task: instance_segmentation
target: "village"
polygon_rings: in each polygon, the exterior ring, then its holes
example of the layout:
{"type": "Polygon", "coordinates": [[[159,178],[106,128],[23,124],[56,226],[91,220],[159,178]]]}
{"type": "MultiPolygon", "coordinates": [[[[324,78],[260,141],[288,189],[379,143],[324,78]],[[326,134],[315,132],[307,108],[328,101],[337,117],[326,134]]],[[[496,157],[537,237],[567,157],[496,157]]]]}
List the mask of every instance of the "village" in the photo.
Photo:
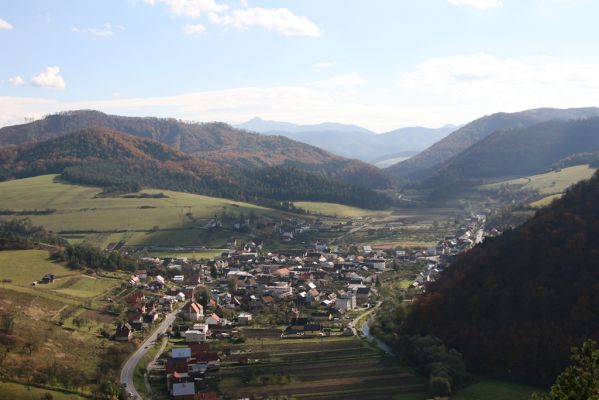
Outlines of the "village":
{"type": "MultiPolygon", "coordinates": [[[[355,320],[376,306],[382,299],[378,290],[382,279],[396,276],[402,270],[409,269],[413,280],[408,289],[414,295],[425,291],[427,284],[436,280],[456,255],[482,241],[486,219],[484,215],[473,215],[464,221],[454,235],[445,237],[433,248],[380,250],[368,245],[342,252],[323,240],[312,240],[306,245],[269,252],[261,238],[240,244],[233,236],[227,240],[230,249],[206,263],[187,258],[157,257],[140,257],[143,268],[131,275],[125,283],[128,294],[122,298],[121,316],[112,337],[116,341],[144,340],[169,314],[174,319],[153,342],[142,344],[143,352],[151,346],[160,347],[144,372],[146,392],[152,391],[154,398],[170,397],[178,400],[217,399],[224,392],[219,382],[231,373],[228,367],[258,368],[265,354],[263,348],[265,339],[269,343],[278,340],[311,343],[315,340],[331,342],[359,334],[355,327],[355,320]]],[[[134,397],[138,396],[137,387],[132,387],[133,379],[122,379],[126,390],[134,397]]],[[[293,242],[293,232],[281,232],[285,242],[293,242]]]]}

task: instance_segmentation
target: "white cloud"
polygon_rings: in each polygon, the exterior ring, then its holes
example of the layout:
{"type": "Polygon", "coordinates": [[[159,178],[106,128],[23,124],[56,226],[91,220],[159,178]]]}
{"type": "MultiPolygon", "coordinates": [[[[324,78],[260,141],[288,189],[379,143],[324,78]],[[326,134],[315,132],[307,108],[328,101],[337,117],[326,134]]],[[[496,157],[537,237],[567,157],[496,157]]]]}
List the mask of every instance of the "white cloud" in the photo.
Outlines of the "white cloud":
{"type": "Polygon", "coordinates": [[[462,5],[466,6],[470,6],[480,10],[484,10],[494,8],[498,8],[503,6],[503,0],[446,0],[449,4],[461,6],[462,5]]]}
{"type": "Polygon", "coordinates": [[[514,111],[545,106],[550,107],[575,107],[591,105],[599,105],[599,76],[596,72],[599,67],[599,63],[592,63],[573,60],[555,60],[544,56],[531,59],[498,58],[482,53],[470,55],[459,55],[441,58],[434,58],[417,65],[414,71],[404,74],[400,77],[399,86],[403,93],[408,93],[414,104],[428,104],[433,107],[443,104],[465,109],[476,110],[479,115],[500,111],[514,111]]]}
{"type": "Polygon", "coordinates": [[[320,35],[320,31],[318,27],[306,17],[293,14],[289,9],[285,8],[268,9],[260,8],[249,8],[245,9],[236,9],[225,15],[221,16],[214,13],[210,14],[210,19],[214,23],[229,27],[233,27],[239,29],[246,29],[253,26],[259,26],[273,32],[277,32],[289,36],[310,36],[315,37],[320,35]]]}
{"type": "Polygon", "coordinates": [[[339,63],[338,61],[321,61],[323,62],[318,62],[314,64],[313,63],[313,68],[318,69],[322,69],[331,68],[336,66],[340,64],[339,63]]]}
{"type": "Polygon", "coordinates": [[[64,90],[66,86],[65,82],[60,73],[60,68],[57,66],[53,66],[51,67],[47,67],[45,71],[41,72],[33,77],[31,80],[31,84],[34,86],[51,89],[64,90]]]}
{"type": "Polygon", "coordinates": [[[24,86],[26,83],[24,79],[21,76],[17,75],[18,76],[10,77],[8,80],[9,83],[14,86],[24,86]]]}
{"type": "MultiPolygon", "coordinates": [[[[105,23],[102,27],[98,28],[84,28],[74,27],[70,30],[73,32],[78,33],[88,34],[99,37],[111,37],[115,34],[110,23],[105,23]]],[[[126,29],[121,25],[117,25],[117,29],[122,30],[126,29]]]]}
{"type": "Polygon", "coordinates": [[[358,73],[354,72],[349,74],[339,75],[334,77],[330,80],[334,85],[350,87],[363,84],[366,82],[358,73]]]}
{"type": "Polygon", "coordinates": [[[184,33],[188,35],[199,34],[203,33],[206,29],[205,25],[199,24],[186,24],[183,29],[184,33]]]}
{"type": "Polygon", "coordinates": [[[158,3],[162,3],[166,5],[171,13],[178,16],[182,16],[194,18],[198,18],[204,13],[212,12],[216,13],[224,11],[228,9],[228,6],[223,4],[218,4],[213,0],[144,0],[146,4],[152,5],[152,6],[158,3]]]}
{"type": "Polygon", "coordinates": [[[13,25],[12,25],[5,20],[1,18],[0,19],[0,30],[11,30],[13,29],[13,25]]]}

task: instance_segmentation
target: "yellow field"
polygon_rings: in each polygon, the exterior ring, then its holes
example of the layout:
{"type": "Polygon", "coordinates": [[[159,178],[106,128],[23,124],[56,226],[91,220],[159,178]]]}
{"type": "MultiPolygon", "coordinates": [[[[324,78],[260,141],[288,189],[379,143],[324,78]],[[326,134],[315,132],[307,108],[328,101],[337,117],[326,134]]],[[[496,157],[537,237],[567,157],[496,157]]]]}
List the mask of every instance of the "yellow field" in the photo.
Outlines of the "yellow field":
{"type": "Polygon", "coordinates": [[[385,217],[389,215],[389,212],[363,209],[334,203],[316,202],[306,202],[300,201],[294,203],[295,206],[307,210],[311,213],[325,216],[342,217],[385,217]]]}

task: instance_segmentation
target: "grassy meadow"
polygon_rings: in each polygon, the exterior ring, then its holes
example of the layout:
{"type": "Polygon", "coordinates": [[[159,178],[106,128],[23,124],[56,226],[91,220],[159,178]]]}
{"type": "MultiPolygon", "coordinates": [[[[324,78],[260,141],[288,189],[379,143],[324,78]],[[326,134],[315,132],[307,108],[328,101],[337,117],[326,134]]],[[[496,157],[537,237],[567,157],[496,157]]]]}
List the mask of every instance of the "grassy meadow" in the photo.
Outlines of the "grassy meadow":
{"type": "MultiPolygon", "coordinates": [[[[86,241],[103,248],[109,243],[127,239],[128,245],[192,245],[202,243],[203,227],[212,217],[225,213],[236,215],[279,216],[281,212],[256,205],[225,199],[165,190],[143,190],[134,197],[105,197],[100,188],[81,186],[60,182],[54,174],[0,183],[0,209],[15,211],[51,209],[55,211],[46,215],[26,215],[36,224],[57,232],[73,243],[86,241]],[[143,198],[138,195],[160,194],[166,196],[158,198],[143,198]]],[[[1,218],[13,218],[13,216],[4,216],[1,218]]]]}
{"type": "Polygon", "coordinates": [[[570,186],[582,180],[591,178],[596,170],[587,165],[580,165],[562,169],[558,171],[553,171],[546,173],[498,182],[482,186],[483,189],[495,189],[505,185],[518,187],[524,190],[532,190],[537,191],[541,194],[546,195],[552,195],[562,193],[570,186]]]}

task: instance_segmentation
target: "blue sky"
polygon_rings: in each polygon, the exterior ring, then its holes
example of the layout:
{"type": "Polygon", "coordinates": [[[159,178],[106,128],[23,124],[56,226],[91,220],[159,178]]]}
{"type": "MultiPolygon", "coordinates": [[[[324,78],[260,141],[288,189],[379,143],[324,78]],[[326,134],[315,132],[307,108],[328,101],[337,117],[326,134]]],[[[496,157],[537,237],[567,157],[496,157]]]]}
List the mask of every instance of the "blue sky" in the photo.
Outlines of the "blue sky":
{"type": "Polygon", "coordinates": [[[239,123],[256,116],[299,123],[333,121],[358,124],[379,132],[409,125],[438,126],[448,123],[462,123],[489,113],[547,106],[560,107],[599,106],[599,32],[594,16],[599,15],[599,2],[591,0],[304,0],[300,1],[216,0],[28,1],[0,0],[0,125],[16,123],[60,110],[90,108],[126,115],[150,115],[204,121],[239,123]]]}

